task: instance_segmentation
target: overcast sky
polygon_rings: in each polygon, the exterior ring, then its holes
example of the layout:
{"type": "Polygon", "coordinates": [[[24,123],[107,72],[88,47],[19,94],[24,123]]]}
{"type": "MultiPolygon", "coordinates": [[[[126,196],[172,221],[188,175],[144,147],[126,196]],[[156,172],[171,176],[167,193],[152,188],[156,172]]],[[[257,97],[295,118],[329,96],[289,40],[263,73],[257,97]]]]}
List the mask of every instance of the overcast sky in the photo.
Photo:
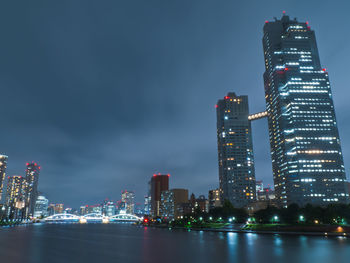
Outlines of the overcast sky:
{"type": "MultiPolygon", "coordinates": [[[[187,188],[196,194],[207,194],[208,190],[218,187],[215,103],[229,92],[249,96],[250,112],[256,112],[265,110],[263,82],[264,63],[261,38],[264,21],[281,17],[283,10],[302,21],[308,21],[316,33],[322,66],[329,72],[335,104],[338,124],[348,177],[350,173],[350,149],[349,98],[350,25],[348,1],[259,1],[160,0],[62,1],[3,1],[0,5],[0,65],[1,111],[0,152],[9,156],[7,175],[24,174],[26,161],[36,161],[42,166],[38,188],[53,202],[61,202],[76,207],[82,204],[95,204],[106,198],[118,200],[123,189],[135,190],[137,200],[141,202],[147,191],[147,183],[153,173],[170,173],[170,187],[187,188]]],[[[253,123],[253,132],[257,180],[262,179],[266,185],[273,182],[268,139],[267,120],[263,119],[253,123]]]]}

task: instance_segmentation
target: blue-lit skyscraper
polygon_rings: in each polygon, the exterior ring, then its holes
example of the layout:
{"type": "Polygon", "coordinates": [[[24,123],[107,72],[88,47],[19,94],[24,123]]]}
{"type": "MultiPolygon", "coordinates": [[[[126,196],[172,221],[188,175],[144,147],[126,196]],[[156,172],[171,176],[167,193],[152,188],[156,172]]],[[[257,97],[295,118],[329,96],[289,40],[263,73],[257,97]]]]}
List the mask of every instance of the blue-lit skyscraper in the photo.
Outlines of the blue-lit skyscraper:
{"type": "Polygon", "coordinates": [[[292,203],[296,203],[302,206],[308,203],[319,205],[326,205],[332,203],[347,203],[349,199],[348,192],[345,185],[346,179],[341,148],[330,85],[327,71],[321,67],[314,31],[310,27],[307,22],[299,22],[295,19],[291,20],[288,15],[283,15],[281,19],[272,22],[266,21],[264,27],[263,44],[266,70],[264,76],[265,95],[267,108],[274,184],[277,199],[281,206],[286,206],[292,203]]]}
{"type": "Polygon", "coordinates": [[[219,173],[220,193],[221,201],[228,200],[236,207],[244,207],[255,201],[256,195],[254,161],[252,141],[251,126],[250,120],[248,120],[249,113],[248,100],[248,96],[238,96],[234,93],[229,93],[224,98],[218,101],[217,108],[217,135],[218,151],[219,173]]]}

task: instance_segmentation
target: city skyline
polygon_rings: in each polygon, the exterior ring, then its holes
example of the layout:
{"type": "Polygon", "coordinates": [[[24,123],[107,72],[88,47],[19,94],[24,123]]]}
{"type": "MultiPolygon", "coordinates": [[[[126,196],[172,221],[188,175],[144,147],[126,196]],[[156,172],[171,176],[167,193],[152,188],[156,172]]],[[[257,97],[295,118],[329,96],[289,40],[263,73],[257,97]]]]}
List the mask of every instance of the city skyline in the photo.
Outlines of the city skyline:
{"type": "MultiPolygon", "coordinates": [[[[0,132],[3,139],[0,152],[8,156],[7,175],[23,174],[23,164],[28,160],[34,160],[42,165],[39,190],[45,193],[50,200],[60,201],[70,206],[78,207],[80,203],[92,203],[105,197],[116,198],[123,188],[135,191],[137,201],[141,202],[147,192],[146,185],[149,176],[154,173],[171,173],[173,187],[185,187],[198,194],[207,194],[207,190],[218,187],[215,121],[215,102],[230,91],[249,96],[251,113],[263,111],[265,107],[262,76],[264,69],[261,39],[264,22],[280,16],[284,8],[292,18],[297,17],[302,21],[309,21],[312,28],[316,31],[322,64],[330,74],[338,125],[344,154],[345,170],[349,174],[348,162],[350,139],[345,137],[350,128],[346,121],[346,89],[346,63],[350,50],[329,40],[347,28],[342,9],[337,11],[340,15],[331,19],[318,15],[327,13],[325,7],[318,7],[318,12],[310,12],[312,4],[307,3],[304,12],[288,5],[256,11],[245,8],[241,15],[234,13],[233,5],[225,13],[222,6],[211,9],[212,13],[206,15],[192,11],[184,16],[189,30],[184,29],[183,24],[175,24],[170,15],[177,16],[182,12],[174,13],[170,10],[163,10],[170,18],[164,17],[156,11],[156,18],[164,18],[165,28],[158,26],[156,20],[149,20],[140,9],[138,14],[148,22],[147,26],[154,27],[156,33],[151,34],[149,46],[143,48],[137,45],[127,51],[128,55],[138,53],[139,57],[126,58],[109,44],[105,43],[117,57],[133,66],[140,65],[141,69],[135,72],[138,81],[132,77],[118,81],[111,75],[121,76],[119,64],[107,59],[107,54],[85,43],[65,42],[63,37],[57,45],[53,43],[55,39],[48,37],[43,38],[51,52],[61,54],[62,61],[56,55],[51,69],[66,67],[66,60],[72,62],[79,70],[73,71],[78,77],[81,71],[82,80],[78,81],[66,71],[48,81],[54,74],[46,69],[43,76],[25,66],[13,71],[18,64],[27,65],[5,42],[1,44],[4,50],[9,49],[12,60],[6,55],[3,64],[6,76],[2,81],[6,99],[15,96],[10,90],[16,90],[18,106],[14,108],[6,102],[3,106],[12,110],[4,119],[5,128],[0,132]],[[83,63],[84,50],[79,52],[81,44],[106,60],[100,61],[95,57],[89,57],[89,63],[83,63]],[[145,55],[158,41],[163,41],[154,60],[145,55]],[[247,61],[254,62],[236,63],[244,58],[236,53],[248,44],[247,61]],[[102,73],[91,67],[95,63],[105,69],[107,73],[102,73]],[[148,63],[163,65],[147,72],[148,63]],[[129,104],[122,100],[134,99],[134,109],[129,109],[129,104]],[[194,21],[205,19],[206,30],[194,21]],[[236,24],[245,17],[250,18],[238,28],[236,24]],[[77,83],[78,94],[72,94],[70,90],[77,83]],[[173,47],[171,42],[178,37],[178,48],[173,47]],[[130,91],[121,90],[129,80],[133,81],[127,86],[130,91]],[[165,60],[160,59],[163,51],[168,54],[165,60]],[[182,52],[189,56],[183,64],[182,52]],[[170,27],[173,33],[168,35],[165,29],[170,27]],[[101,96],[100,91],[106,91],[107,96],[101,96]],[[83,200],[76,198],[77,190],[83,200]],[[140,168],[133,167],[135,160],[140,168]],[[96,107],[90,108],[93,102],[97,103],[96,107]],[[75,55],[70,61],[67,55],[75,55]],[[144,74],[153,76],[146,79],[144,74]],[[32,124],[31,129],[24,128],[32,124]],[[107,97],[120,98],[112,100],[107,97]],[[65,107],[64,113],[59,109],[65,107]],[[153,77],[160,75],[167,77],[153,77]]],[[[256,179],[273,186],[266,119],[252,123],[253,130],[262,130],[259,134],[253,132],[256,179]]],[[[44,51],[36,48],[39,42],[36,34],[43,33],[50,36],[48,29],[43,25],[34,32],[36,37],[29,39],[26,47],[18,40],[19,55],[23,51],[33,50],[40,69],[45,65],[44,51]]],[[[107,39],[109,35],[123,32],[120,26],[113,34],[108,23],[107,28],[98,35],[90,31],[83,31],[83,37],[90,37],[96,41],[107,39]]],[[[125,32],[126,46],[143,36],[146,26],[139,30],[131,26],[130,30],[137,30],[136,39],[125,32]]],[[[66,32],[49,19],[49,25],[66,36],[76,32],[74,28],[66,32]]],[[[96,21],[98,29],[102,29],[107,21],[96,21]]],[[[11,30],[22,32],[16,23],[11,30]]],[[[30,21],[36,23],[33,13],[29,17],[30,21]]],[[[208,6],[200,8],[202,12],[208,10],[208,6]]],[[[31,29],[30,22],[24,29],[31,29]]],[[[29,56],[28,61],[34,58],[29,56]]]]}

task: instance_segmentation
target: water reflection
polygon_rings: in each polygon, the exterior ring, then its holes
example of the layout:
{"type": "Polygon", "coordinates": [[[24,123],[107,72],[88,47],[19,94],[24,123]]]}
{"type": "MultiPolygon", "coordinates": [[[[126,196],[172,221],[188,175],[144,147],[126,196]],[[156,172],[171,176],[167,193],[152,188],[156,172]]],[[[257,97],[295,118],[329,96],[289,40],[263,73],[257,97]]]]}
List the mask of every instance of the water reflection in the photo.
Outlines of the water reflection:
{"type": "Polygon", "coordinates": [[[4,229],[0,229],[0,262],[12,263],[71,262],[77,263],[82,262],[86,263],[93,262],[168,262],[262,262],[266,263],[305,262],[309,263],[338,262],[349,262],[350,256],[350,238],[344,238],[268,235],[211,232],[199,231],[186,231],[170,229],[145,228],[128,225],[111,224],[107,225],[92,224],[82,225],[69,225],[41,225],[4,229]]]}

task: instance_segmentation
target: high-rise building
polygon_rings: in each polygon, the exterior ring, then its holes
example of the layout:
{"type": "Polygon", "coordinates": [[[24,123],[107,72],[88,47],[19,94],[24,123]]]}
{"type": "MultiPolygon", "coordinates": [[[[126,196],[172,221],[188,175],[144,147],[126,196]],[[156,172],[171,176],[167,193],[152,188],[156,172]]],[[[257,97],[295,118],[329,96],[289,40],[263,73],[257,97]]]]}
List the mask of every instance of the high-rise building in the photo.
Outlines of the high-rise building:
{"type": "Polygon", "coordinates": [[[217,135],[218,151],[219,173],[220,193],[222,201],[229,200],[234,206],[239,208],[244,207],[255,200],[256,191],[255,188],[255,175],[253,149],[252,143],[251,124],[248,119],[249,113],[248,100],[248,96],[238,96],[234,93],[229,93],[224,98],[218,101],[217,107],[217,135]]]}
{"type": "Polygon", "coordinates": [[[213,209],[222,205],[221,203],[220,196],[220,191],[219,189],[215,189],[213,190],[209,190],[208,196],[209,206],[209,210],[213,209]]]}
{"type": "Polygon", "coordinates": [[[280,20],[276,19],[272,22],[266,21],[264,27],[263,45],[265,61],[264,83],[267,112],[275,193],[280,206],[284,207],[292,203],[303,206],[309,203],[316,205],[326,205],[332,203],[348,203],[349,197],[345,184],[346,179],[340,142],[328,74],[326,69],[322,69],[315,37],[315,33],[306,22],[300,22],[284,14],[280,20]]]}
{"type": "Polygon", "coordinates": [[[32,162],[33,163],[28,163],[26,164],[27,168],[26,169],[25,184],[26,204],[26,216],[33,216],[34,213],[35,203],[37,199],[38,193],[37,189],[38,185],[39,174],[40,170],[40,166],[36,163],[32,162]]]}
{"type": "Polygon", "coordinates": [[[25,190],[24,192],[25,186],[25,180],[22,176],[14,175],[15,176],[8,177],[7,188],[6,197],[7,215],[9,219],[23,219],[25,216],[25,210],[24,212],[25,204],[25,190]]]}
{"type": "Polygon", "coordinates": [[[36,218],[44,217],[48,215],[48,206],[49,200],[44,196],[39,195],[37,199],[35,204],[34,215],[32,215],[36,218]]]}
{"type": "Polygon", "coordinates": [[[151,215],[155,217],[161,216],[160,215],[160,210],[161,196],[161,192],[169,190],[169,174],[164,175],[160,174],[154,174],[151,179],[151,183],[150,181],[151,187],[151,215]]]}
{"type": "Polygon", "coordinates": [[[174,218],[175,211],[174,206],[174,194],[171,190],[161,191],[161,197],[160,214],[164,219],[168,219],[169,220],[174,218]]]}
{"type": "Polygon", "coordinates": [[[134,214],[134,207],[135,201],[134,203],[135,196],[134,192],[125,190],[126,191],[122,191],[122,202],[124,205],[125,212],[128,214],[134,214]]]}
{"type": "Polygon", "coordinates": [[[8,157],[5,155],[0,155],[0,202],[2,199],[3,191],[5,179],[6,173],[7,163],[8,157]]]}

